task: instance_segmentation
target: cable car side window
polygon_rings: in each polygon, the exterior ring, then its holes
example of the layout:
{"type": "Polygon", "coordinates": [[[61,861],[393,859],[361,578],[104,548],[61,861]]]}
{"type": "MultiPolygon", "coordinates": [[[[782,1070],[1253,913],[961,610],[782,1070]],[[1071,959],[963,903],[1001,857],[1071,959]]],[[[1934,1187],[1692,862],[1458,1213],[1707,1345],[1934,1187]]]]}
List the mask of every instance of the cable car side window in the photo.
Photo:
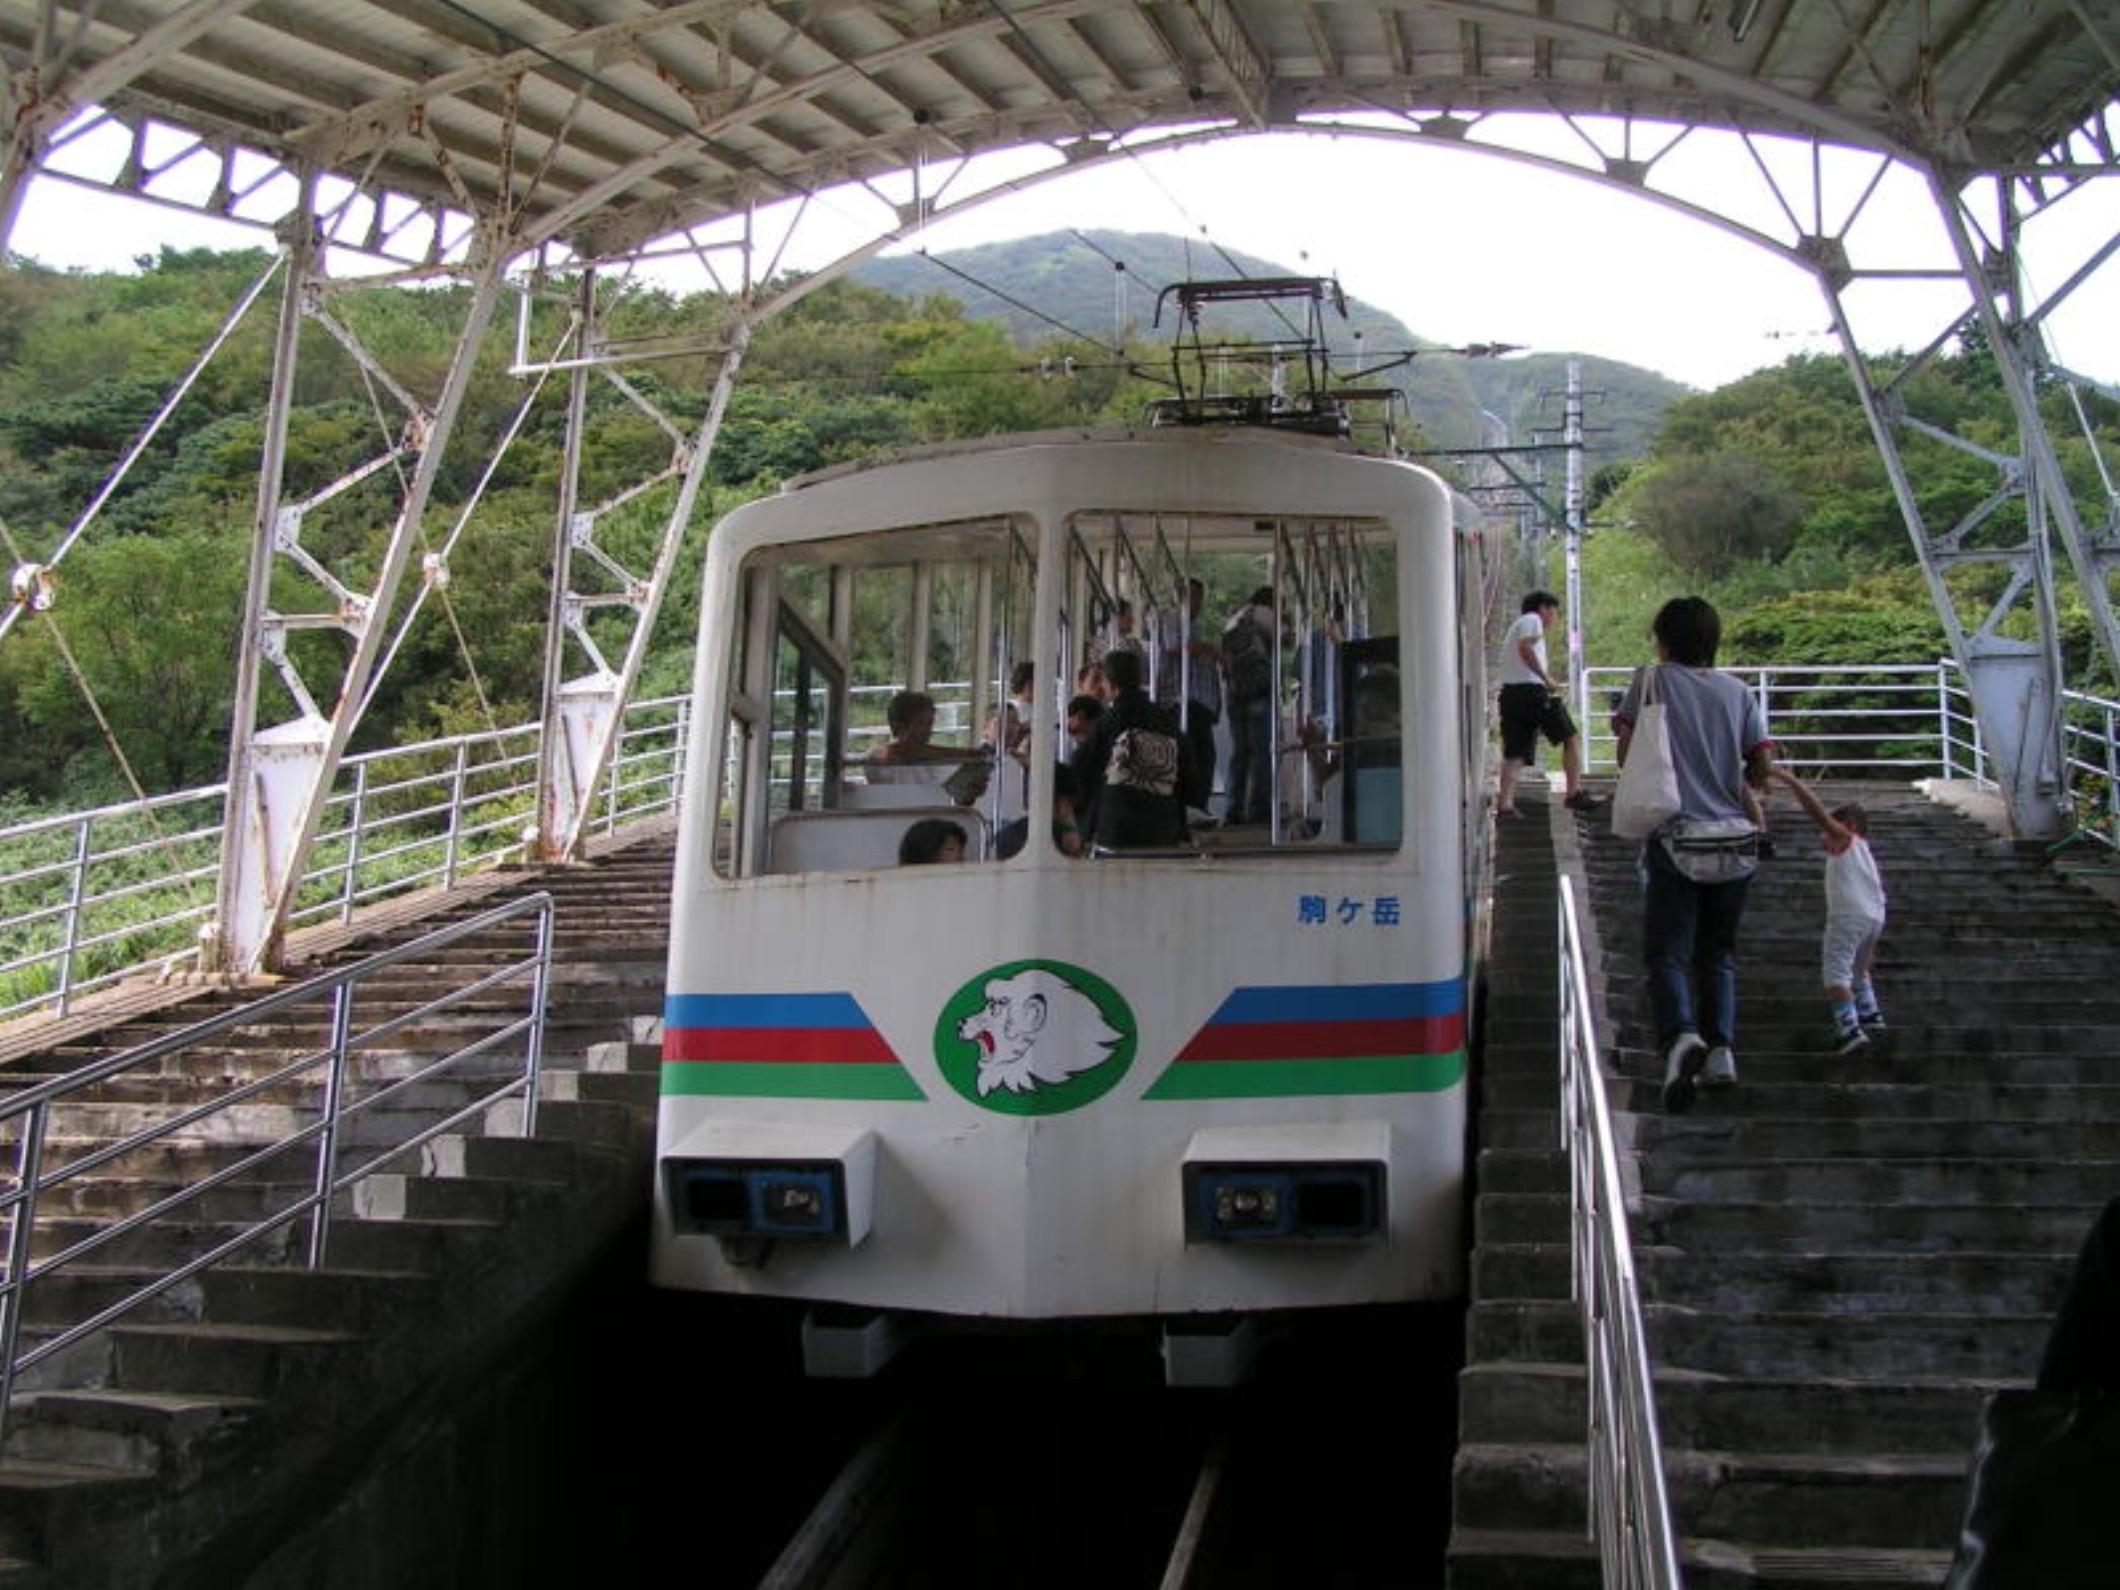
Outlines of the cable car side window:
{"type": "Polygon", "coordinates": [[[1026,519],[987,518],[766,546],[749,555],[737,576],[727,710],[729,735],[714,854],[722,875],[859,870],[943,861],[993,859],[1006,828],[1026,815],[1028,739],[1006,708],[1011,662],[1030,654],[1036,532],[1026,519]]]}
{"type": "MultiPolygon", "coordinates": [[[[1399,665],[1396,532],[1385,521],[1318,516],[1112,510],[1076,513],[1067,524],[1056,675],[1075,680],[1063,710],[1085,808],[1079,816],[1090,854],[1292,853],[1341,846],[1396,850],[1403,829],[1402,725],[1412,708],[1399,665]],[[1099,811],[1109,734],[1096,727],[1131,692],[1115,689],[1112,674],[1142,673],[1141,689],[1179,743],[1186,823],[1174,841],[1156,824],[1112,823],[1099,811]],[[1112,664],[1119,651],[1133,652],[1139,663],[1112,664]]],[[[1137,697],[1123,721],[1145,715],[1137,697]]]]}

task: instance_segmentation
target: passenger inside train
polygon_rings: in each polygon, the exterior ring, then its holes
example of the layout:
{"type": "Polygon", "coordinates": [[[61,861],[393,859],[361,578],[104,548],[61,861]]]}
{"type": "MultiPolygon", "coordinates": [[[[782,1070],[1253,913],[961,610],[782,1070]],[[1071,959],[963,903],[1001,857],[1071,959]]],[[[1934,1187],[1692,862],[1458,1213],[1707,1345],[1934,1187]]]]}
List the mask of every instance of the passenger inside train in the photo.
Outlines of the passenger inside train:
{"type": "MultiPolygon", "coordinates": [[[[1004,863],[1035,855],[1113,854],[1274,853],[1337,845],[1394,846],[1399,842],[1400,752],[1396,550],[1380,522],[1116,511],[1071,514],[1060,535],[1058,626],[1037,616],[1040,534],[1027,517],[904,528],[763,547],[746,559],[727,707],[732,727],[718,822],[717,865],[734,876],[822,867],[891,867],[907,822],[961,813],[968,860],[1004,863]],[[1247,605],[1265,612],[1267,707],[1250,720],[1266,729],[1267,809],[1236,825],[1227,810],[1230,727],[1214,692],[1157,678],[1163,657],[1140,639],[1192,621],[1197,583],[1205,614],[1247,605]],[[1213,758],[1180,757],[1201,772],[1169,798],[1157,787],[1098,806],[1113,743],[1132,723],[1107,721],[1129,691],[1184,715],[1178,743],[1213,741],[1213,758]],[[1039,755],[1075,768],[1082,806],[1069,815],[1067,793],[1036,778],[1039,755]],[[1080,760],[1092,742],[1102,747],[1093,769],[1080,760]],[[1121,821],[1118,806],[1146,808],[1121,821]]],[[[1180,651],[1194,665],[1220,645],[1180,651]]]]}

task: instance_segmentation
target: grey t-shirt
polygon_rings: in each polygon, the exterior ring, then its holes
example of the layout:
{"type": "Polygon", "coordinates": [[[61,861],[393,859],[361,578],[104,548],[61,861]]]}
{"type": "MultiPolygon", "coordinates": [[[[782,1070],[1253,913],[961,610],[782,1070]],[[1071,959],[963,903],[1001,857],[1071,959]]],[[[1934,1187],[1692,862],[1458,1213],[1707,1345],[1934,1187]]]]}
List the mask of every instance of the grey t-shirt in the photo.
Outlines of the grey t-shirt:
{"type": "MultiPolygon", "coordinates": [[[[1679,789],[1682,816],[1701,820],[1745,817],[1741,794],[1746,754],[1768,741],[1758,703],[1739,680],[1714,670],[1659,663],[1655,698],[1665,705],[1665,722],[1679,789]]],[[[1630,725],[1637,721],[1646,669],[1638,670],[1614,716],[1630,725]]]]}

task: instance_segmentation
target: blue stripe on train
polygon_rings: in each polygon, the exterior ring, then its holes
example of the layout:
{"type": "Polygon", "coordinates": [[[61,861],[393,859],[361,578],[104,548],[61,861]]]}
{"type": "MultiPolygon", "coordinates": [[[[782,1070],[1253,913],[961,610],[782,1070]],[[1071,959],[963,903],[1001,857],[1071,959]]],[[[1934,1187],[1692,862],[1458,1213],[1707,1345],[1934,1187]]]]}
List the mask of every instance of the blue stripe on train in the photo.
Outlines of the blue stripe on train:
{"type": "Polygon", "coordinates": [[[776,994],[687,994],[667,997],[664,1022],[670,1028],[800,1029],[867,1029],[872,1025],[850,993],[849,992],[776,994]]]}
{"type": "Polygon", "coordinates": [[[1211,1024],[1374,1021],[1455,1015],[1463,1009],[1463,984],[1452,979],[1426,983],[1296,986],[1252,986],[1235,989],[1210,1018],[1211,1024]]]}

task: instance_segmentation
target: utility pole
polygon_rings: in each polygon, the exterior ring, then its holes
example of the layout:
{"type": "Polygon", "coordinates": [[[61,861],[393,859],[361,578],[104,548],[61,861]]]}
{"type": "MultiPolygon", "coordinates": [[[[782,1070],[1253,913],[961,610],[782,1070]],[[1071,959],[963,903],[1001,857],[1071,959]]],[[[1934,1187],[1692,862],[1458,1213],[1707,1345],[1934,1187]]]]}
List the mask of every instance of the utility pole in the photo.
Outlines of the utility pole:
{"type": "Polygon", "coordinates": [[[1589,698],[1585,665],[1581,557],[1583,533],[1583,457],[1584,435],[1580,361],[1568,361],[1563,440],[1566,448],[1565,517],[1566,603],[1568,631],[1568,662],[1574,713],[1579,730],[1587,729],[1589,698]]]}

